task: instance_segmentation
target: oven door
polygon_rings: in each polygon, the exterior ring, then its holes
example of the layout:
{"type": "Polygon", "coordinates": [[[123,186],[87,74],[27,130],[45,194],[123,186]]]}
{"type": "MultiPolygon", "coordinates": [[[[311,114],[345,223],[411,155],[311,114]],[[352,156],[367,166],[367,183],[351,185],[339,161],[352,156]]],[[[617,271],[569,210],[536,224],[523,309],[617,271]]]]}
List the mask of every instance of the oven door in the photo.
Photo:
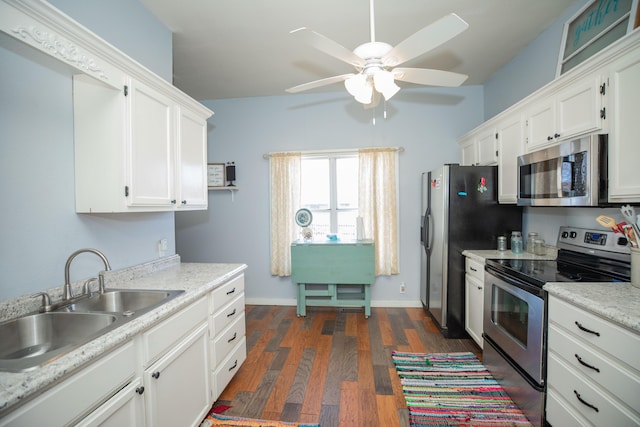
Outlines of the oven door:
{"type": "Polygon", "coordinates": [[[544,332],[545,324],[544,291],[538,287],[531,285],[488,268],[485,273],[484,310],[483,326],[485,335],[525,373],[538,385],[543,385],[544,332]]]}

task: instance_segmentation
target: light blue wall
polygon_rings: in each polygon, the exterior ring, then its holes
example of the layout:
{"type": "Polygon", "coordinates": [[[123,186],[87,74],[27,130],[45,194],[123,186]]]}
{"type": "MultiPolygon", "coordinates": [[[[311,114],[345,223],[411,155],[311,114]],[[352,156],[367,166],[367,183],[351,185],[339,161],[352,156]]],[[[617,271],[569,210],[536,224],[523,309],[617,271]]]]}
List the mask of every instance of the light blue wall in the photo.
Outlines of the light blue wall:
{"type": "Polygon", "coordinates": [[[574,4],[550,26],[546,29],[511,61],[484,83],[485,93],[484,105],[486,121],[537,90],[550,82],[555,78],[557,65],[564,28],[564,23],[590,0],[576,0],[574,4]]]}
{"type": "Polygon", "coordinates": [[[420,174],[446,162],[460,162],[460,151],[455,138],[482,122],[482,88],[477,86],[445,89],[402,89],[388,106],[388,119],[383,119],[381,106],[375,111],[376,125],[372,124],[373,111],[364,109],[345,92],[204,101],[216,113],[209,121],[209,162],[235,161],[237,168],[237,190],[234,194],[224,191],[209,191],[209,211],[176,213],[176,247],[183,260],[202,262],[243,262],[248,264],[246,294],[248,301],[270,301],[274,303],[295,300],[295,290],[289,278],[271,277],[269,270],[269,164],[262,154],[275,151],[337,149],[377,146],[403,146],[405,151],[399,154],[400,275],[378,278],[372,289],[372,300],[387,304],[397,301],[416,305],[419,300],[419,280],[420,174]],[[406,282],[407,294],[399,294],[400,282],[406,282]]]}
{"type": "MultiPolygon", "coordinates": [[[[0,126],[2,130],[0,146],[0,198],[3,202],[0,242],[0,301],[64,284],[64,265],[69,254],[82,247],[94,247],[104,251],[114,268],[120,268],[158,258],[156,243],[160,238],[167,238],[170,245],[169,255],[175,253],[174,213],[144,214],[85,215],[75,213],[73,147],[73,119],[71,71],[53,60],[28,49],[2,34],[0,42],[0,126]]],[[[89,1],[54,1],[72,15],[77,10],[82,11],[77,20],[87,27],[99,26],[102,38],[117,44],[123,51],[140,55],[140,61],[166,78],[171,78],[171,33],[136,1],[122,0],[108,2],[93,0],[89,1]]],[[[90,256],[81,256],[75,260],[70,277],[74,281],[95,275],[102,265],[90,256]]]]}

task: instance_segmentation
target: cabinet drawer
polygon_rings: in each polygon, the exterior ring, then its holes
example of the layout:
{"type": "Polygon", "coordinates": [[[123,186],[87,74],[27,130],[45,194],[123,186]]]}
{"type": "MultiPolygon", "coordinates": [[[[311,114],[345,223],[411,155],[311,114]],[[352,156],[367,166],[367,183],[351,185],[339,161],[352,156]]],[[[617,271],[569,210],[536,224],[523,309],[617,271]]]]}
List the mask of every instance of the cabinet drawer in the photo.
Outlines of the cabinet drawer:
{"type": "Polygon", "coordinates": [[[236,295],[236,299],[226,307],[217,311],[213,317],[211,328],[211,336],[215,337],[216,336],[235,320],[243,314],[245,309],[244,294],[236,295]]]}
{"type": "Polygon", "coordinates": [[[636,370],[640,370],[640,359],[638,355],[640,351],[640,336],[632,332],[556,298],[552,296],[549,299],[549,322],[560,326],[585,341],[590,345],[596,347],[602,351],[610,354],[628,364],[636,370]]]}
{"type": "Polygon", "coordinates": [[[578,414],[560,397],[552,389],[548,389],[546,398],[545,419],[552,427],[582,427],[590,424],[588,421],[578,414]]]}
{"type": "Polygon", "coordinates": [[[467,257],[465,262],[466,266],[466,273],[473,277],[474,277],[483,282],[484,282],[484,264],[474,260],[467,257]]]}
{"type": "Polygon", "coordinates": [[[241,312],[234,322],[230,324],[228,328],[223,331],[216,336],[213,341],[212,362],[211,366],[215,368],[218,364],[222,362],[225,358],[237,344],[246,334],[245,317],[244,312],[241,312]]]}
{"type": "MultiPolygon", "coordinates": [[[[627,404],[636,411],[640,412],[640,377],[638,372],[633,372],[624,368],[611,359],[591,349],[579,340],[565,333],[554,325],[550,325],[548,338],[549,350],[573,368],[583,376],[587,377],[627,404]]],[[[554,380],[550,377],[550,381],[554,380]]]]}
{"type": "Polygon", "coordinates": [[[212,291],[212,296],[211,313],[215,313],[235,298],[244,291],[244,275],[240,275],[227,283],[212,291]]]}
{"type": "Polygon", "coordinates": [[[146,366],[173,345],[181,338],[207,318],[207,298],[201,298],[201,299],[144,333],[142,337],[143,343],[143,360],[144,366],[146,366]]]}
{"type": "Polygon", "coordinates": [[[238,371],[240,367],[246,358],[246,339],[244,336],[232,352],[213,372],[212,377],[212,381],[214,392],[214,400],[216,400],[233,377],[238,371]]]}
{"type": "Polygon", "coordinates": [[[128,382],[133,378],[136,370],[136,353],[132,340],[69,378],[34,400],[24,405],[0,420],[0,426],[36,426],[45,424],[50,426],[59,425],[69,425],[110,398],[128,382]]]}
{"type": "Polygon", "coordinates": [[[598,426],[614,426],[618,427],[629,426],[636,426],[640,424],[640,416],[624,407],[618,402],[613,400],[611,396],[583,378],[572,368],[551,352],[548,358],[548,384],[549,390],[553,390],[577,412],[598,426]]]}

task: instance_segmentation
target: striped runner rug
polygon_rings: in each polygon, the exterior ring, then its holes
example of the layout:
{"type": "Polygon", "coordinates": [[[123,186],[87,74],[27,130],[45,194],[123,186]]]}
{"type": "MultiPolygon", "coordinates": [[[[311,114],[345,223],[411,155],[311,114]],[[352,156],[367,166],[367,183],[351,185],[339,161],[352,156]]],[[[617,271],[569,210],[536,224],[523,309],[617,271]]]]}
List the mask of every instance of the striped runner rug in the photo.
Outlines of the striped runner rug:
{"type": "Polygon", "coordinates": [[[393,351],[392,357],[397,372],[400,378],[409,414],[410,427],[435,426],[472,426],[476,427],[501,426],[532,426],[527,419],[489,372],[473,353],[434,353],[428,354],[399,352],[393,351]]]}

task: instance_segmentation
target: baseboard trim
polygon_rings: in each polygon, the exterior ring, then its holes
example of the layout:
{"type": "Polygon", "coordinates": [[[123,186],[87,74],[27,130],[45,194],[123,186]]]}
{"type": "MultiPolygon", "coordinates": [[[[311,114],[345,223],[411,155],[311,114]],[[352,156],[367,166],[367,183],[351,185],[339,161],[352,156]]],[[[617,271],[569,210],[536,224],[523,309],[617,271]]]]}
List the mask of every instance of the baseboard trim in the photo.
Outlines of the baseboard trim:
{"type": "MultiPolygon", "coordinates": [[[[297,306],[297,302],[296,299],[282,299],[260,298],[245,298],[245,303],[248,305],[260,305],[283,306],[297,306]]],[[[419,301],[397,300],[390,300],[388,301],[371,301],[371,306],[374,307],[399,308],[422,308],[422,303],[419,301]]]]}

